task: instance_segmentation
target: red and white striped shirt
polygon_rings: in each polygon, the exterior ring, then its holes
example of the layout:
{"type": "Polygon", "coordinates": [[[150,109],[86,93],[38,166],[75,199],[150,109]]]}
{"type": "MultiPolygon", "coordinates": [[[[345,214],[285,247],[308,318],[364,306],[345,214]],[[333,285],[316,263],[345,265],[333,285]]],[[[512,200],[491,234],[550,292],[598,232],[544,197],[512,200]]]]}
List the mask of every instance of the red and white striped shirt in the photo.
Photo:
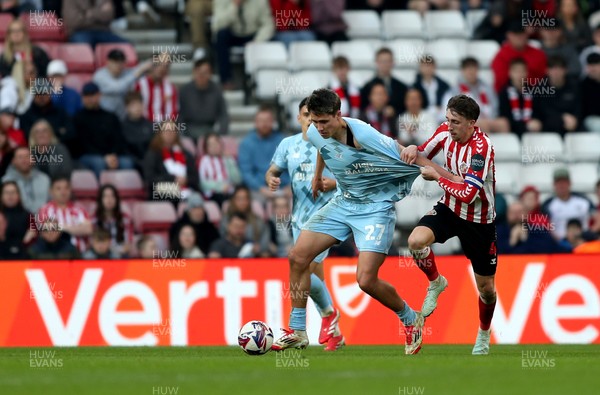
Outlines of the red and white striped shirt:
{"type": "MultiPolygon", "coordinates": [[[[40,223],[48,219],[52,219],[57,221],[59,227],[66,225],[77,225],[89,220],[89,216],[83,207],[73,202],[69,202],[66,207],[59,207],[54,201],[50,201],[40,208],[38,212],[38,220],[40,223]]],[[[87,243],[86,237],[79,237],[71,236],[71,243],[82,253],[86,251],[87,243]]]]}
{"type": "Polygon", "coordinates": [[[494,222],[495,216],[495,175],[494,150],[489,137],[476,126],[472,137],[464,144],[453,141],[448,130],[448,125],[445,121],[426,142],[418,147],[419,151],[425,153],[428,159],[432,159],[441,149],[446,159],[445,166],[451,173],[464,177],[464,182],[457,183],[443,177],[437,182],[445,192],[441,202],[451,209],[459,217],[470,222],[486,224],[494,222]]]}
{"type": "Polygon", "coordinates": [[[143,99],[144,111],[144,116],[152,122],[160,122],[166,120],[176,120],[178,113],[178,99],[176,87],[165,77],[161,83],[156,83],[147,76],[144,76],[136,82],[135,90],[141,93],[143,99]]]}

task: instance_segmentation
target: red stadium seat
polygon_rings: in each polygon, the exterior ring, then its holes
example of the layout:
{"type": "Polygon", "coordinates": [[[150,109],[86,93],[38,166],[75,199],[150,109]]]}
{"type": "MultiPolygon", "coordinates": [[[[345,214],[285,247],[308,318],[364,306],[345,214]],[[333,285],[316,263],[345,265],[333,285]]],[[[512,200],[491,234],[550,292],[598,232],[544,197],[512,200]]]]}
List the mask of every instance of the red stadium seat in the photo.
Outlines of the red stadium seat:
{"type": "Polygon", "coordinates": [[[73,197],[75,200],[88,199],[95,200],[99,186],[95,174],[91,170],[83,169],[79,169],[73,171],[71,175],[71,181],[73,197]]]}
{"type": "Polygon", "coordinates": [[[172,224],[177,220],[177,215],[173,203],[167,202],[151,201],[153,202],[136,202],[133,209],[133,217],[135,229],[139,232],[144,233],[167,232],[172,224]]]}
{"type": "Polygon", "coordinates": [[[44,50],[50,59],[55,59],[60,58],[58,54],[58,48],[61,44],[54,42],[36,42],[33,44],[44,50]]]}
{"type": "Polygon", "coordinates": [[[13,20],[13,16],[11,14],[5,13],[0,13],[0,40],[4,41],[7,34],[8,24],[13,20]]]}
{"type": "Polygon", "coordinates": [[[113,49],[119,49],[123,51],[125,55],[126,59],[126,67],[132,67],[136,66],[138,62],[137,55],[135,48],[131,44],[125,43],[106,43],[96,45],[95,50],[95,56],[96,64],[97,68],[103,67],[107,61],[107,56],[109,52],[113,49]]]}
{"type": "Polygon", "coordinates": [[[84,84],[92,80],[93,74],[91,73],[73,73],[75,74],[68,73],[65,79],[65,85],[75,90],[79,93],[81,93],[81,90],[84,84]]]}
{"type": "Polygon", "coordinates": [[[135,170],[105,170],[100,175],[100,185],[111,184],[117,189],[122,200],[132,199],[145,199],[146,195],[142,179],[138,172],[135,170]]]}
{"type": "Polygon", "coordinates": [[[95,66],[94,55],[89,45],[80,43],[63,43],[58,48],[57,54],[56,58],[64,60],[67,65],[69,73],[93,73],[95,70],[95,66]]]}
{"type": "Polygon", "coordinates": [[[21,18],[27,27],[30,39],[32,42],[41,41],[48,41],[63,42],[67,40],[63,21],[56,16],[53,12],[47,11],[40,11],[35,13],[25,13],[21,14],[21,18]]]}

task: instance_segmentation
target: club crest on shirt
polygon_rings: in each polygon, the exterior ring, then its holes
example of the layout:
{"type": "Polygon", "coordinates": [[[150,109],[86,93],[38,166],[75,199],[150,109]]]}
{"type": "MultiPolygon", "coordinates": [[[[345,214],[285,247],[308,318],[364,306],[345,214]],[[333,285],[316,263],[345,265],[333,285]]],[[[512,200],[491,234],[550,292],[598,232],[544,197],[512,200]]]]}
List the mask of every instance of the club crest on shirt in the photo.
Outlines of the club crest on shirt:
{"type": "Polygon", "coordinates": [[[468,171],[469,167],[469,166],[466,162],[462,162],[459,166],[459,168],[460,172],[464,174],[465,173],[468,171]]]}

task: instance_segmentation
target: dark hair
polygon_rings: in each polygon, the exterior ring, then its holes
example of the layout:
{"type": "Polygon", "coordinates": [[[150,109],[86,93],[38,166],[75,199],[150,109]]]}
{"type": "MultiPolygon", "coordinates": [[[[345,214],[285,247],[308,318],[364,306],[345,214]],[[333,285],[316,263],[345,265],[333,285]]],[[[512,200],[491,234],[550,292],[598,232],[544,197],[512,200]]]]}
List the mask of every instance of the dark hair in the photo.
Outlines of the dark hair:
{"type": "Polygon", "coordinates": [[[586,59],[586,64],[599,64],[600,62],[600,54],[596,52],[593,52],[589,54],[586,59]]]}
{"type": "Polygon", "coordinates": [[[222,142],[221,137],[218,133],[214,132],[210,132],[205,135],[203,140],[202,142],[202,146],[204,155],[206,155],[207,151],[208,143],[209,138],[214,137],[216,137],[222,145],[222,142]]]}
{"type": "Polygon", "coordinates": [[[336,56],[333,60],[332,64],[333,68],[340,67],[345,67],[349,68],[350,67],[350,63],[347,57],[340,55],[341,56],[336,56]]]}
{"type": "Polygon", "coordinates": [[[377,58],[382,54],[388,54],[392,56],[393,56],[393,53],[390,48],[386,47],[383,47],[376,51],[375,57],[377,58]]]}
{"type": "Polygon", "coordinates": [[[23,209],[20,190],[18,184],[14,181],[10,180],[12,181],[7,181],[3,182],[0,186],[0,211],[4,211],[5,208],[1,199],[1,197],[4,191],[4,188],[9,185],[13,185],[16,189],[19,199],[16,208],[21,209],[23,209]]]}
{"type": "Polygon", "coordinates": [[[573,218],[567,221],[567,227],[574,226],[578,226],[576,227],[582,228],[582,223],[579,219],[573,218]]]}
{"type": "Polygon", "coordinates": [[[248,222],[248,219],[246,215],[245,214],[238,211],[234,211],[230,216],[228,220],[228,223],[231,223],[234,218],[235,218],[245,221],[243,222],[248,222]]]}
{"type": "Polygon", "coordinates": [[[309,97],[306,97],[302,99],[299,104],[298,109],[300,112],[302,108],[303,107],[307,104],[308,98],[309,97]]]}
{"type": "Polygon", "coordinates": [[[477,59],[473,57],[466,57],[461,60],[461,69],[463,69],[469,67],[479,67],[479,63],[477,59]]]}
{"type": "Polygon", "coordinates": [[[204,64],[208,64],[211,68],[212,70],[212,66],[208,58],[200,58],[194,62],[194,64],[193,68],[196,69],[204,65],[204,64]]]}
{"type": "Polygon", "coordinates": [[[434,58],[433,55],[429,54],[425,54],[419,57],[419,64],[431,64],[435,65],[436,63],[434,58]]]}
{"type": "Polygon", "coordinates": [[[564,57],[563,57],[559,55],[553,55],[548,58],[547,63],[547,68],[559,67],[567,69],[567,63],[564,57]]]}
{"type": "Polygon", "coordinates": [[[95,215],[98,228],[108,229],[108,225],[104,222],[108,213],[102,203],[104,191],[111,190],[115,198],[115,208],[113,213],[117,230],[116,237],[116,241],[121,244],[125,239],[124,235],[125,231],[124,230],[123,215],[120,208],[120,197],[116,188],[111,184],[106,184],[101,186],[98,192],[96,200],[96,211],[95,215]]]}
{"type": "Polygon", "coordinates": [[[267,104],[263,104],[259,106],[256,112],[256,114],[263,112],[268,112],[272,114],[273,115],[275,115],[275,111],[274,111],[273,107],[267,104]]]}
{"type": "Polygon", "coordinates": [[[527,65],[526,61],[522,58],[518,57],[513,59],[509,62],[509,68],[511,68],[515,65],[524,65],[526,68],[527,66],[527,65]]]}
{"type": "Polygon", "coordinates": [[[135,101],[143,102],[143,98],[140,92],[136,91],[129,91],[125,96],[125,104],[126,106],[135,101]]]}
{"type": "Polygon", "coordinates": [[[182,230],[187,227],[191,228],[194,234],[195,242],[197,242],[198,234],[197,236],[196,230],[191,224],[187,223],[185,224],[184,224],[178,229],[177,233],[172,242],[171,249],[178,252],[178,257],[180,257],[183,252],[183,247],[180,242],[179,239],[182,230]]]}
{"type": "Polygon", "coordinates": [[[311,95],[309,96],[306,104],[309,112],[319,115],[336,115],[340,111],[341,105],[341,101],[338,95],[333,91],[329,89],[322,88],[313,91],[311,95]]]}
{"type": "Polygon", "coordinates": [[[454,96],[448,101],[447,108],[450,111],[464,117],[468,120],[477,120],[480,114],[480,110],[479,106],[475,100],[469,96],[462,94],[454,96]]]}
{"type": "Polygon", "coordinates": [[[69,176],[63,174],[59,174],[51,179],[51,183],[50,185],[51,189],[53,187],[55,183],[62,181],[66,181],[70,186],[71,181],[69,176]]]}
{"type": "Polygon", "coordinates": [[[154,240],[154,237],[150,235],[142,235],[138,240],[136,244],[136,249],[137,247],[138,252],[143,248],[144,244],[148,243],[150,241],[154,240]]]}
{"type": "Polygon", "coordinates": [[[379,86],[383,88],[386,92],[387,94],[387,90],[384,83],[383,82],[379,82],[377,81],[372,84],[369,90],[369,95],[371,95],[371,94],[375,88],[375,87],[379,86]]]}
{"type": "Polygon", "coordinates": [[[92,234],[92,238],[93,240],[102,241],[109,240],[111,239],[111,235],[109,231],[101,227],[96,227],[93,232],[92,234]]]}

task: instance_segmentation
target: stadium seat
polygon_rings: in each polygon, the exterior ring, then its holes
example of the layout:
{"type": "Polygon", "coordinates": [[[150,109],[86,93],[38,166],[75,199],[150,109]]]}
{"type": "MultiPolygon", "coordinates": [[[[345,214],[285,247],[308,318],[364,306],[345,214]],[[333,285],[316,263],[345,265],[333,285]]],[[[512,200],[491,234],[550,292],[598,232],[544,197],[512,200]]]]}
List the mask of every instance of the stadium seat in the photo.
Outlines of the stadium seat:
{"type": "Polygon", "coordinates": [[[0,39],[2,42],[2,47],[7,34],[8,24],[13,20],[13,16],[11,14],[7,13],[0,13],[0,39]]]}
{"type": "Polygon", "coordinates": [[[136,170],[104,170],[100,175],[100,185],[111,184],[118,190],[122,200],[131,199],[129,200],[145,199],[146,193],[141,176],[136,170]]]}
{"type": "Polygon", "coordinates": [[[424,28],[427,33],[429,38],[432,39],[443,37],[447,38],[451,37],[460,38],[467,38],[469,35],[465,20],[461,12],[457,10],[431,10],[424,14],[424,28]]]}
{"type": "Polygon", "coordinates": [[[542,43],[538,40],[533,39],[529,39],[528,42],[529,45],[534,47],[538,49],[541,49],[542,47],[542,43]]]}
{"type": "Polygon", "coordinates": [[[73,73],[73,74],[69,72],[65,78],[65,85],[75,90],[79,93],[81,93],[81,90],[84,84],[92,80],[94,74],[90,73],[73,73]]]}
{"type": "Polygon", "coordinates": [[[520,173],[516,173],[516,175],[520,176],[521,188],[528,185],[535,185],[541,193],[551,193],[553,190],[553,173],[556,168],[561,167],[555,163],[537,163],[523,166],[520,173]]]}
{"type": "Polygon", "coordinates": [[[600,145],[600,134],[595,133],[578,132],[580,133],[567,133],[564,140],[565,144],[565,152],[567,161],[572,162],[593,162],[598,163],[600,160],[600,153],[599,149],[600,145]]]}
{"type": "Polygon", "coordinates": [[[167,232],[173,222],[174,223],[177,219],[177,215],[173,204],[169,202],[152,201],[150,202],[135,202],[133,209],[133,217],[135,229],[139,232],[143,233],[158,232],[167,232]]]}
{"type": "Polygon", "coordinates": [[[125,63],[127,67],[132,67],[136,66],[138,62],[137,53],[135,49],[132,44],[126,43],[106,43],[102,44],[97,44],[95,48],[95,53],[96,67],[99,68],[104,67],[107,61],[107,56],[110,51],[114,49],[119,49],[123,51],[125,55],[126,59],[125,63]]]}
{"type": "Polygon", "coordinates": [[[483,9],[474,9],[472,10],[468,10],[466,14],[466,22],[470,37],[473,37],[474,33],[476,29],[481,23],[485,18],[488,12],[487,10],[483,9]]]}
{"type": "Polygon", "coordinates": [[[519,180],[519,176],[521,173],[521,167],[520,163],[514,162],[495,162],[496,176],[496,191],[503,194],[514,195],[518,194],[521,187],[519,180]]]}
{"type": "Polygon", "coordinates": [[[290,68],[295,71],[310,70],[331,70],[332,59],[330,50],[326,42],[319,41],[300,41],[296,42],[292,42],[289,49],[290,59],[290,68]],[[310,57],[306,55],[310,53],[310,57]]]}
{"type": "Polygon", "coordinates": [[[290,83],[291,74],[285,70],[273,70],[263,69],[257,71],[255,75],[256,89],[255,93],[258,100],[274,100],[277,95],[287,90],[290,83]]]}
{"type": "Polygon", "coordinates": [[[413,69],[418,67],[419,62],[426,54],[426,44],[424,40],[416,39],[399,39],[388,42],[386,46],[393,52],[394,56],[395,67],[400,68],[408,68],[413,69]]]}
{"type": "Polygon", "coordinates": [[[93,73],[95,70],[95,63],[94,54],[88,44],[76,43],[63,43],[58,47],[56,57],[63,60],[67,65],[69,73],[93,73]]]}
{"type": "Polygon", "coordinates": [[[539,133],[524,133],[522,136],[522,161],[524,164],[539,163],[547,163],[562,162],[564,159],[564,152],[563,141],[560,134],[552,132],[541,132],[539,133]]]}
{"type": "Polygon", "coordinates": [[[50,59],[60,59],[61,57],[59,56],[58,49],[61,44],[56,42],[36,42],[33,44],[44,50],[50,59]]]}
{"type": "Polygon", "coordinates": [[[440,38],[427,43],[426,48],[426,54],[433,56],[434,59],[438,68],[452,68],[459,69],[460,65],[460,62],[465,56],[467,48],[467,42],[463,39],[440,38]]]}
{"type": "Polygon", "coordinates": [[[383,37],[387,40],[392,40],[398,38],[411,38],[424,39],[424,29],[423,20],[418,11],[410,10],[400,10],[398,11],[384,11],[382,14],[382,23],[383,37]]]}
{"type": "Polygon", "coordinates": [[[370,38],[381,38],[381,22],[378,13],[371,10],[350,10],[348,11],[343,11],[342,17],[348,26],[347,34],[351,39],[370,38]]]}
{"type": "Polygon", "coordinates": [[[599,24],[600,24],[600,10],[598,11],[596,11],[589,16],[588,20],[590,28],[593,29],[599,24]]]}
{"type": "Polygon", "coordinates": [[[467,56],[471,56],[478,60],[480,68],[489,68],[493,60],[500,48],[500,45],[496,41],[492,40],[481,40],[477,41],[471,41],[467,43],[466,54],[467,56]]]}
{"type": "Polygon", "coordinates": [[[598,163],[575,163],[568,166],[571,183],[571,190],[582,193],[590,193],[595,191],[595,186],[599,179],[598,168],[598,163]]]}
{"type": "Polygon", "coordinates": [[[399,80],[404,83],[408,86],[412,86],[414,84],[416,77],[417,73],[417,69],[393,69],[392,71],[392,75],[399,80]]]}
{"type": "Polygon", "coordinates": [[[357,68],[360,69],[374,69],[375,65],[374,61],[375,55],[375,51],[370,42],[354,40],[355,41],[341,42],[334,42],[332,45],[332,57],[341,56],[345,56],[350,62],[351,69],[357,68]]]}
{"type": "Polygon", "coordinates": [[[458,79],[461,74],[459,69],[455,68],[439,68],[436,70],[436,74],[442,79],[448,83],[451,87],[457,85],[458,79]]]}
{"type": "Polygon", "coordinates": [[[27,12],[22,13],[20,17],[28,30],[29,37],[32,42],[41,41],[48,41],[63,42],[67,39],[63,23],[54,13],[46,11],[46,12],[41,11],[34,14],[27,12]]]}
{"type": "Polygon", "coordinates": [[[492,142],[494,149],[496,162],[520,162],[522,153],[521,150],[521,143],[517,135],[512,133],[490,133],[489,136],[492,142]]]}
{"type": "Polygon", "coordinates": [[[75,169],[71,174],[71,181],[73,197],[76,200],[87,199],[96,200],[97,194],[99,187],[98,181],[95,175],[91,170],[83,169],[75,169]]]}
{"type": "Polygon", "coordinates": [[[359,89],[362,87],[370,80],[375,76],[374,72],[370,70],[359,70],[351,69],[349,72],[349,80],[353,82],[359,89]]]}
{"type": "Polygon", "coordinates": [[[301,99],[311,94],[313,90],[324,87],[321,79],[312,71],[303,71],[291,75],[290,80],[288,85],[283,87],[283,91],[279,92],[278,98],[279,104],[284,106],[291,101],[295,99],[301,99]]]}
{"type": "Polygon", "coordinates": [[[479,72],[479,77],[482,81],[488,85],[493,88],[495,80],[495,76],[492,70],[490,69],[480,69],[479,72]]]}
{"type": "Polygon", "coordinates": [[[280,42],[252,42],[247,44],[244,48],[245,70],[247,74],[254,75],[258,70],[265,69],[274,70],[272,69],[287,70],[288,66],[288,54],[285,45],[280,42]]]}

